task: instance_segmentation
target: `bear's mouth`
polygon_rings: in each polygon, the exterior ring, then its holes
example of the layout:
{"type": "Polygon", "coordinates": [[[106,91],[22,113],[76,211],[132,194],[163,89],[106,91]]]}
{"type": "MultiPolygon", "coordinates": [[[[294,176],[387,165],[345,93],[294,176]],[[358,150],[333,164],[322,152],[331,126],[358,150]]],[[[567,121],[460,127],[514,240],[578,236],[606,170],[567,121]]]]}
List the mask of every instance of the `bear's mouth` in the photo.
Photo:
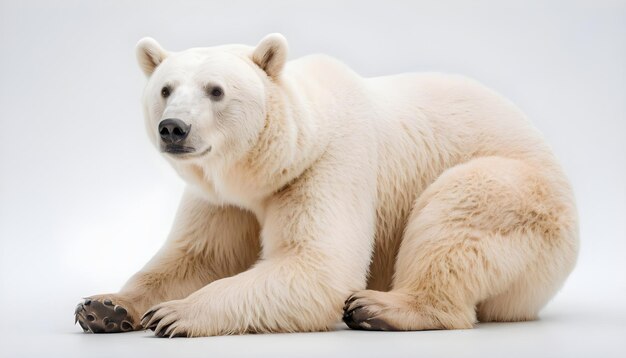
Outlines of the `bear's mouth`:
{"type": "Polygon", "coordinates": [[[195,148],[193,147],[186,146],[174,144],[170,144],[168,145],[162,146],[161,151],[165,153],[172,154],[178,157],[192,157],[201,156],[211,151],[212,146],[210,146],[202,152],[197,152],[195,148]]]}
{"type": "Polygon", "coordinates": [[[162,147],[162,152],[164,152],[172,154],[186,154],[193,153],[196,151],[194,147],[185,146],[181,145],[173,144],[169,144],[162,147]]]}

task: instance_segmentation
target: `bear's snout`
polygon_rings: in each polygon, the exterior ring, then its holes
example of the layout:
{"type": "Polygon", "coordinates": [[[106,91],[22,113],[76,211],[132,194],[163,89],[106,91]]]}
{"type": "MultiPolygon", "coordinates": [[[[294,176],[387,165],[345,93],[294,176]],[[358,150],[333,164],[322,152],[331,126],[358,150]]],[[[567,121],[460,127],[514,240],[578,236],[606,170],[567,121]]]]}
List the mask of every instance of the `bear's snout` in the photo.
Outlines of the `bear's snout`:
{"type": "Polygon", "coordinates": [[[186,139],[190,131],[191,125],[186,123],[179,119],[175,118],[169,118],[165,119],[159,123],[158,129],[161,139],[164,144],[177,144],[181,142],[186,139]]]}

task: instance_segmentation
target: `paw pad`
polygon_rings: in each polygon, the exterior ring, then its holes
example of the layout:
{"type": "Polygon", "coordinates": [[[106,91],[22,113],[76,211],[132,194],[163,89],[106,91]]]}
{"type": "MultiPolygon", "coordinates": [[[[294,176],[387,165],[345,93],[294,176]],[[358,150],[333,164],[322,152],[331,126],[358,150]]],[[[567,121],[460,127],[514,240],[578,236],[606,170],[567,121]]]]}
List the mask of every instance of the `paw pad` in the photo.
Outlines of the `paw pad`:
{"type": "Polygon", "coordinates": [[[78,304],[75,310],[75,323],[77,322],[85,332],[98,333],[111,333],[132,331],[141,329],[141,325],[134,325],[132,317],[130,317],[126,308],[114,304],[111,299],[105,299],[101,301],[87,298],[84,301],[78,304]]]}

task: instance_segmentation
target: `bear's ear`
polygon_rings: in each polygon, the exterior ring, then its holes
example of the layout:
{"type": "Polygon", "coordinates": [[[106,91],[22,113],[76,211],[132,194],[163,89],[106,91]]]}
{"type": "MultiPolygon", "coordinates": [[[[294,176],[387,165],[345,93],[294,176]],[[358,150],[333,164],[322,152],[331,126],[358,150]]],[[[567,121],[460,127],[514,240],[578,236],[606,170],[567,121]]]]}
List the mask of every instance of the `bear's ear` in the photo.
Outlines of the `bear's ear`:
{"type": "Polygon", "coordinates": [[[145,75],[149,77],[160,63],[166,58],[168,54],[153,38],[145,37],[138,42],[136,46],[136,53],[138,62],[140,67],[145,74],[145,75]]]}
{"type": "Polygon", "coordinates": [[[272,78],[277,78],[280,74],[286,62],[288,49],[287,42],[283,35],[276,33],[268,35],[260,41],[260,42],[256,47],[252,55],[252,60],[272,78]]]}

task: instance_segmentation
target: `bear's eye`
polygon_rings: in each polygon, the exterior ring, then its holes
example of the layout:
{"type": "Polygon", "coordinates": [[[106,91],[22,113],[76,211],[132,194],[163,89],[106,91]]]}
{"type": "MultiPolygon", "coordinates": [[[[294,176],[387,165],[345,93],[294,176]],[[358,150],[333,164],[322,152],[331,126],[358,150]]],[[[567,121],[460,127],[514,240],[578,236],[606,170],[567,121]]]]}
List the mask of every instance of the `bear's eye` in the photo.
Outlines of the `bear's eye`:
{"type": "Polygon", "coordinates": [[[168,86],[164,86],[161,90],[161,96],[164,98],[166,98],[170,96],[171,92],[170,88],[168,86]]]}
{"type": "Polygon", "coordinates": [[[218,86],[213,86],[215,87],[210,87],[208,90],[208,94],[213,98],[211,99],[217,100],[221,99],[223,97],[224,93],[222,88],[218,86]]]}

